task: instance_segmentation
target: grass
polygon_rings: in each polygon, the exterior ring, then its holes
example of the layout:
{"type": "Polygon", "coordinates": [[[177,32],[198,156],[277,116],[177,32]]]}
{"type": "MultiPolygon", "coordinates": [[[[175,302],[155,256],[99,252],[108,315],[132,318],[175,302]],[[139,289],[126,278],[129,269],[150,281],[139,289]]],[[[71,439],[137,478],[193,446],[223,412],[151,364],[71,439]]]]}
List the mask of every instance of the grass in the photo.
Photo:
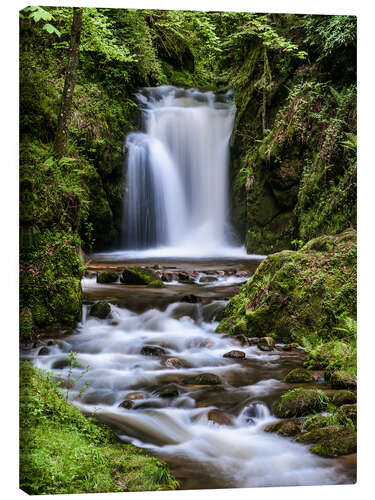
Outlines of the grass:
{"type": "Polygon", "coordinates": [[[166,464],[158,459],[131,445],[119,443],[111,429],[92,418],[84,417],[79,410],[66,401],[53,380],[46,374],[32,367],[31,363],[25,362],[21,364],[20,383],[20,487],[29,494],[64,494],[98,492],[172,490],[178,488],[178,482],[172,477],[166,464]]]}

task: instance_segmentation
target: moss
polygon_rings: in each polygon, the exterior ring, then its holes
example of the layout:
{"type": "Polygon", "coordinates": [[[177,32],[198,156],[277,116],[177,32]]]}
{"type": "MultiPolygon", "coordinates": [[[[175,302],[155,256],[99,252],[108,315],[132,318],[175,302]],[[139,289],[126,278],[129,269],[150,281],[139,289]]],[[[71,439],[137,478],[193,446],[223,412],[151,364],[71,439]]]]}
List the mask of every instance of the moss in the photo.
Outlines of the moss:
{"type": "Polygon", "coordinates": [[[105,284],[108,283],[112,283],[117,281],[119,277],[118,273],[113,271],[101,271],[97,276],[97,283],[105,284]]]}
{"type": "Polygon", "coordinates": [[[350,391],[346,390],[339,390],[334,393],[332,397],[332,401],[335,406],[341,406],[343,405],[356,403],[357,399],[357,398],[356,394],[350,391]]]}
{"type": "Polygon", "coordinates": [[[281,436],[288,437],[297,435],[301,431],[302,425],[301,421],[296,419],[290,419],[292,420],[278,422],[274,424],[271,424],[265,427],[264,431],[267,432],[276,433],[281,436]]]}
{"type": "Polygon", "coordinates": [[[316,443],[311,449],[312,452],[321,456],[328,457],[332,457],[356,452],[356,433],[352,428],[339,425],[332,425],[321,428],[312,430],[297,437],[295,441],[302,443],[316,443]]]}
{"type": "Polygon", "coordinates": [[[217,328],[219,332],[233,334],[240,329],[239,333],[243,333],[250,337],[267,335],[286,343],[295,342],[299,343],[320,338],[327,342],[329,334],[340,330],[342,353],[347,352],[347,356],[335,356],[339,344],[332,345],[332,352],[327,346],[314,352],[315,359],[309,355],[306,365],[309,369],[323,366],[325,361],[333,356],[335,360],[351,358],[352,352],[345,339],[345,335],[352,335],[343,323],[344,313],[348,320],[354,321],[356,314],[356,247],[355,232],[349,231],[332,238],[333,250],[329,252],[305,249],[298,251],[284,251],[270,255],[261,263],[252,277],[229,302],[223,311],[221,320],[217,328]]]}
{"type": "Polygon", "coordinates": [[[111,310],[110,304],[108,302],[104,301],[98,301],[91,307],[90,311],[90,315],[101,319],[105,319],[107,317],[111,310]]]}
{"type": "Polygon", "coordinates": [[[354,389],[357,387],[357,383],[354,377],[351,376],[348,372],[341,370],[332,373],[331,380],[330,378],[331,383],[331,387],[335,389],[354,389]]]}
{"type": "Polygon", "coordinates": [[[357,404],[343,404],[335,413],[335,417],[339,423],[357,428],[357,404]]]}
{"type": "Polygon", "coordinates": [[[111,429],[92,418],[85,418],[77,409],[67,402],[53,381],[45,374],[35,369],[28,363],[22,363],[20,377],[20,487],[30,495],[133,491],[177,489],[178,484],[172,477],[166,464],[131,445],[120,444],[111,429]]]}
{"type": "Polygon", "coordinates": [[[279,401],[274,406],[274,411],[275,415],[281,418],[294,417],[299,417],[323,410],[327,407],[329,399],[323,391],[315,389],[309,389],[297,388],[286,392],[281,396],[279,401]]]}
{"type": "Polygon", "coordinates": [[[198,375],[186,378],[183,382],[184,384],[201,385],[217,385],[221,383],[221,382],[220,378],[216,375],[211,373],[203,373],[198,375]]]}
{"type": "Polygon", "coordinates": [[[310,372],[305,369],[301,368],[296,368],[292,370],[284,377],[283,381],[287,383],[305,383],[314,381],[314,377],[312,376],[310,372]]]}
{"type": "Polygon", "coordinates": [[[120,278],[121,282],[128,285],[148,285],[156,281],[161,281],[158,276],[154,271],[137,266],[133,266],[128,268],[124,269],[120,278]]]}
{"type": "Polygon", "coordinates": [[[165,285],[161,279],[156,279],[158,280],[153,280],[149,282],[147,286],[151,288],[161,288],[165,287],[165,285]]]}

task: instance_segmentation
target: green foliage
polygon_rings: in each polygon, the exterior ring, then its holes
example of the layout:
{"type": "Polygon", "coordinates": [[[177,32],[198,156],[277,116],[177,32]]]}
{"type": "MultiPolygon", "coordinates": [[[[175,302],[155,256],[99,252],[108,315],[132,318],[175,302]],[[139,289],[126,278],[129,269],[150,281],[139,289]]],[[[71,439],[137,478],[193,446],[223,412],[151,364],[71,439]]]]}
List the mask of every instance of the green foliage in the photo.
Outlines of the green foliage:
{"type": "Polygon", "coordinates": [[[131,445],[124,445],[116,441],[114,434],[110,429],[92,418],[86,418],[78,410],[65,401],[56,384],[48,374],[35,369],[26,361],[21,365],[20,382],[20,487],[29,494],[66,494],[77,493],[164,490],[176,489],[179,485],[172,477],[166,464],[155,458],[145,455],[143,451],[131,445]]]}
{"type": "Polygon", "coordinates": [[[42,29],[46,31],[50,34],[55,33],[58,37],[62,36],[59,30],[48,22],[49,21],[53,20],[52,14],[39,6],[28,6],[20,11],[20,18],[23,19],[27,18],[34,20],[37,24],[40,20],[45,21],[42,29]]]}

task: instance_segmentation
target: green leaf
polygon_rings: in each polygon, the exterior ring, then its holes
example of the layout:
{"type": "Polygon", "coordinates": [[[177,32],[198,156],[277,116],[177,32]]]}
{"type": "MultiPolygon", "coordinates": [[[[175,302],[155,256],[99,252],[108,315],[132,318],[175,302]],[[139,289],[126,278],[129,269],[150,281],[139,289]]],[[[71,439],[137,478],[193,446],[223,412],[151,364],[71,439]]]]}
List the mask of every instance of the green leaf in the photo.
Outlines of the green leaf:
{"type": "Polygon", "coordinates": [[[54,33],[58,36],[60,37],[61,36],[61,32],[56,28],[52,25],[48,23],[43,26],[43,30],[45,30],[49,33],[51,34],[54,33]]]}

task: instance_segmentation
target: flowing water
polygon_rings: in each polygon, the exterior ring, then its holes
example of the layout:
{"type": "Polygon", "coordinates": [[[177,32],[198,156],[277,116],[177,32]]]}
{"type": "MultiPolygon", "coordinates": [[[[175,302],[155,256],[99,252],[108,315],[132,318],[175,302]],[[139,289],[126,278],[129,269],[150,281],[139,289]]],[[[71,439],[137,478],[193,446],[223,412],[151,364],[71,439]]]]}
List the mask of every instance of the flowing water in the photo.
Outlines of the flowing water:
{"type": "Polygon", "coordinates": [[[231,244],[231,233],[228,221],[228,180],[229,146],[235,112],[232,91],[218,96],[212,92],[202,92],[192,89],[186,90],[168,86],[148,88],[136,94],[143,110],[144,132],[129,133],[126,141],[127,157],[127,170],[124,215],[124,245],[129,250],[157,248],[167,249],[167,256],[177,256],[183,252],[189,256],[195,253],[211,255],[217,253],[218,247],[227,252],[231,244]]]}
{"type": "Polygon", "coordinates": [[[116,252],[95,255],[89,266],[91,273],[82,282],[86,302],[81,323],[74,332],[46,343],[45,348],[35,347],[23,350],[22,356],[61,379],[71,401],[86,413],[91,414],[113,426],[121,440],[146,448],[169,463],[173,473],[185,489],[351,483],[355,481],[355,460],[322,459],[309,453],[309,447],[264,431],[264,426],[276,420],[271,411],[271,403],[290,386],[281,381],[289,370],[302,364],[303,354],[300,350],[263,352],[255,346],[240,347],[234,339],[215,332],[220,313],[229,299],[253,273],[263,257],[246,255],[244,249],[233,246],[228,218],[228,150],[235,110],[232,93],[218,94],[165,87],[140,91],[137,97],[143,108],[145,131],[130,134],[125,142],[128,153],[124,216],[124,248],[116,252]],[[120,284],[98,285],[94,273],[103,269],[120,270],[133,263],[159,268],[173,276],[164,288],[156,289],[120,284]],[[112,303],[109,317],[101,320],[90,316],[90,306],[100,298],[112,303]],[[216,385],[197,383],[191,377],[208,373],[218,376],[220,383],[216,385]],[[70,375],[69,354],[76,351],[79,365],[70,375]],[[234,349],[243,351],[245,359],[227,358],[224,354],[234,349]],[[177,276],[179,271],[189,272],[190,282],[181,283],[177,276]]]}
{"type": "MultiPolygon", "coordinates": [[[[95,278],[85,278],[83,284],[86,301],[82,322],[73,333],[48,343],[49,354],[39,354],[39,348],[24,352],[23,356],[33,360],[36,366],[49,371],[69,384],[68,353],[75,351],[80,366],[74,369],[71,378],[78,378],[87,365],[88,370],[69,391],[69,398],[83,411],[113,426],[121,440],[146,448],[169,463],[176,477],[185,489],[352,483],[355,476],[354,464],[343,465],[337,460],[319,458],[309,452],[308,446],[295,443],[290,439],[267,433],[263,429],[267,424],[276,420],[271,411],[271,403],[290,386],[281,381],[288,371],[302,363],[304,354],[300,350],[263,352],[255,346],[240,346],[231,338],[215,332],[218,317],[227,300],[250,275],[258,263],[245,261],[235,267],[223,261],[221,271],[213,271],[208,262],[191,261],[189,269],[199,269],[193,284],[167,283],[165,289],[151,290],[141,286],[128,286],[120,284],[98,285],[95,278]],[[111,303],[110,317],[102,320],[89,316],[90,304],[98,298],[107,298],[111,303]],[[220,385],[195,385],[189,378],[202,373],[211,373],[220,377],[220,385]],[[233,348],[246,353],[246,358],[238,360],[222,357],[233,348]],[[184,302],[182,297],[193,292],[198,299],[196,303],[184,302]],[[164,291],[164,300],[154,307],[154,297],[164,291]],[[177,368],[165,362],[172,357],[178,360],[177,368]],[[209,277],[217,281],[200,282],[202,277],[209,277]],[[80,390],[88,383],[88,387],[79,395],[80,390]],[[212,413],[218,418],[210,420],[212,413]]],[[[174,260],[167,265],[164,261],[163,269],[180,271],[178,261],[174,260]]],[[[104,264],[93,262],[91,270],[104,264]]]]}

